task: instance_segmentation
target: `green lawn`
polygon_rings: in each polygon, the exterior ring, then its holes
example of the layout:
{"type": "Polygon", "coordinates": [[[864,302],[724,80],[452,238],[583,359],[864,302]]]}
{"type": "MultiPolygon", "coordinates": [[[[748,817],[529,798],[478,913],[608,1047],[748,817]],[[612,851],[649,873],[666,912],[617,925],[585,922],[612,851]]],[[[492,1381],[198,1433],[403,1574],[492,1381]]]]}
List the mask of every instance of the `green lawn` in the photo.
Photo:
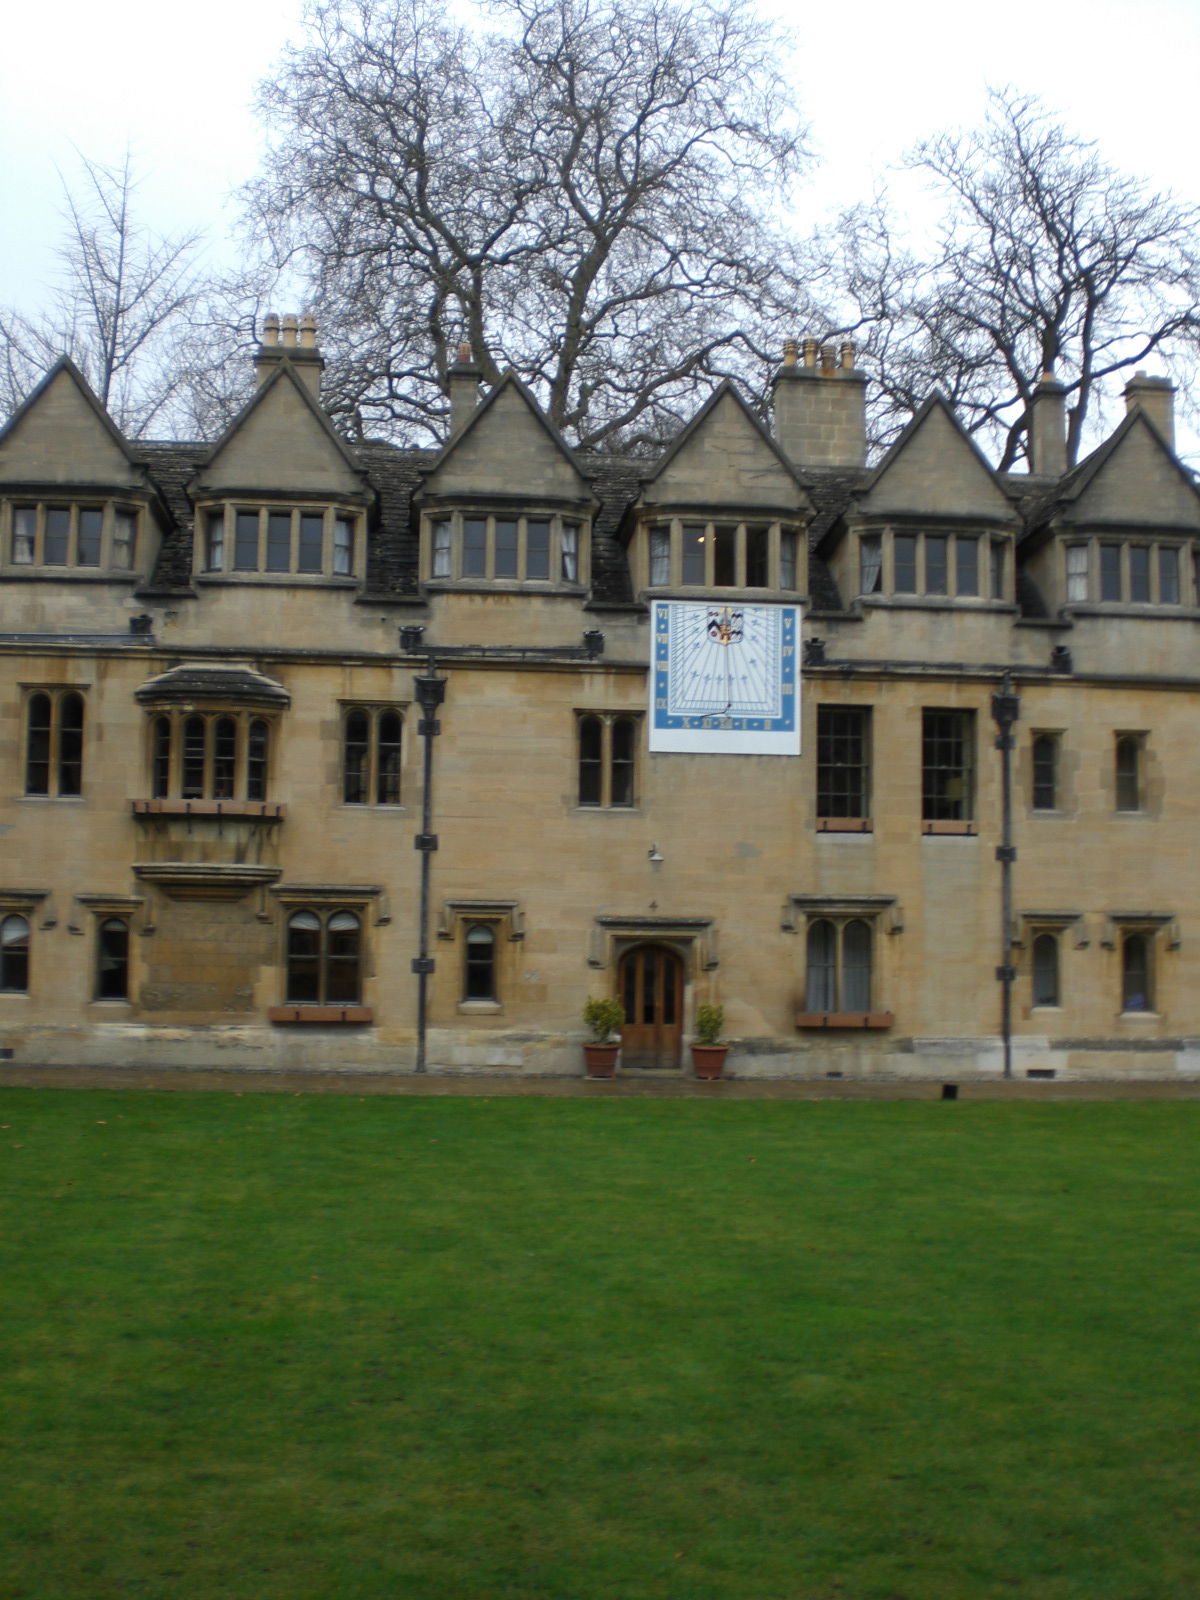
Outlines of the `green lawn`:
{"type": "Polygon", "coordinates": [[[0,1595],[6,1600],[398,1600],[980,1600],[1194,1600],[1200,1593],[1200,1170],[1200,1104],[843,1103],[300,1097],[2,1090],[0,1595]]]}

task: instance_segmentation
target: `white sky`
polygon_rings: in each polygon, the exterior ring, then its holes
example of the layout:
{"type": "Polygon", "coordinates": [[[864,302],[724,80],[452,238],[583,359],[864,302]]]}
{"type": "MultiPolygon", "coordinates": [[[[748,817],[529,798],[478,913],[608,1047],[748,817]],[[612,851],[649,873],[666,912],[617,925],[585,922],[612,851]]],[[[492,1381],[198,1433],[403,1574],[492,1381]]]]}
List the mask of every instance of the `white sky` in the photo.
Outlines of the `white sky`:
{"type": "MultiPolygon", "coordinates": [[[[1196,101],[1200,86],[1200,0],[1015,0],[984,6],[970,0],[849,0],[803,5],[794,0],[760,0],[794,30],[798,47],[791,68],[822,164],[801,197],[806,219],[870,195],[874,179],[920,136],[981,120],[988,82],[1038,93],[1079,134],[1096,138],[1111,162],[1187,199],[1198,197],[1196,101]]],[[[225,254],[232,190],[255,172],[260,137],[250,108],[255,84],[298,28],[301,0],[210,0],[192,7],[174,0],[27,0],[7,15],[0,69],[0,301],[33,310],[51,269],[61,195],[58,171],[74,171],[74,147],[102,162],[119,162],[128,144],[143,175],[140,214],[163,231],[205,227],[216,252],[225,254]]]]}

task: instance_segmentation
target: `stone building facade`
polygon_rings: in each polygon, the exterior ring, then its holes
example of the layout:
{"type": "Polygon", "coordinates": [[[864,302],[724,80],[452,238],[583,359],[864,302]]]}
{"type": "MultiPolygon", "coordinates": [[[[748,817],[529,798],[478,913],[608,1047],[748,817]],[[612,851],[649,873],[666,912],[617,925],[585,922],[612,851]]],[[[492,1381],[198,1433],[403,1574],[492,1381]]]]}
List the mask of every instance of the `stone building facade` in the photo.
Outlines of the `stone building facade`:
{"type": "Polygon", "coordinates": [[[1170,1075],[1200,1071],[1200,787],[1193,738],[1200,701],[1200,496],[1173,452],[1170,384],[1140,375],[1127,386],[1127,416],[1094,455],[1067,471],[1062,388],[1048,376],[1036,392],[1033,473],[998,476],[936,395],[879,463],[866,465],[863,376],[849,347],[790,346],[776,380],[773,433],[764,429],[732,386],[719,387],[659,459],[605,459],[573,453],[514,376],[483,396],[467,350],[450,374],[451,434],[439,452],[346,443],[319,407],[321,362],[310,321],[267,322],[255,396],[215,446],[126,441],[69,362],[58,364],[0,435],[0,749],[0,1046],[21,1062],[313,1068],[567,1074],[581,1072],[581,1006],[612,993],[626,1005],[624,1070],[681,1071],[699,1003],[723,1005],[732,1073],[745,1076],[1170,1075]],[[769,715],[786,731],[761,743],[769,715]]]}

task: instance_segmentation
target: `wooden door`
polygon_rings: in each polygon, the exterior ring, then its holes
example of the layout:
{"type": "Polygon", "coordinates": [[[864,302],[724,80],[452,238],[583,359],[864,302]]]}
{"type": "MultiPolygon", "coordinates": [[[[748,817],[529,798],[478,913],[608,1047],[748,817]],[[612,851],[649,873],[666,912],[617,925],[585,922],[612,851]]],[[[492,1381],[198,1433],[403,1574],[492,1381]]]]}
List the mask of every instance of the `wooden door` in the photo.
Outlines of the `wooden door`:
{"type": "Polygon", "coordinates": [[[679,1064],[682,1032],[683,986],[683,963],[677,954],[666,946],[646,944],[637,946],[625,952],[619,964],[619,993],[625,1009],[625,1022],[622,1032],[622,1066],[629,1068],[676,1068],[679,1064]]]}

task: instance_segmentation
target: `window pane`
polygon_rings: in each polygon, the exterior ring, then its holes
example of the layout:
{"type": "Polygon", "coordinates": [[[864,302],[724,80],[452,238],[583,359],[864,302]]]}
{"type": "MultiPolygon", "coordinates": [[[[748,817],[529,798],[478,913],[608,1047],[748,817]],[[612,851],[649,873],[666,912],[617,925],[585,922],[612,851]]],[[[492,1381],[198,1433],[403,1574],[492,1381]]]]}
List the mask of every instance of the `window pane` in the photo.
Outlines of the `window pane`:
{"type": "Polygon", "coordinates": [[[287,938],[287,971],[286,1000],[295,1003],[318,1003],[320,998],[320,963],[321,925],[319,917],[315,913],[304,911],[295,914],[289,919],[287,938]]]}
{"type": "MultiPolygon", "coordinates": [[[[993,540],[990,544],[990,563],[991,571],[990,578],[992,599],[1005,600],[1006,547],[1003,540],[993,540]]],[[[1085,598],[1086,596],[1086,575],[1085,577],[1085,598]]]]}
{"type": "Polygon", "coordinates": [[[927,710],[923,711],[923,818],[927,820],[969,820],[973,814],[972,778],[973,768],[973,718],[970,712],[927,710]]]}
{"type": "Polygon", "coordinates": [[[181,794],[183,798],[203,798],[205,791],[205,766],[207,725],[204,717],[192,716],[184,721],[183,736],[181,794]]]}
{"type": "Polygon", "coordinates": [[[611,725],[612,752],[611,769],[611,804],[615,806],[626,806],[634,804],[634,767],[637,724],[633,718],[617,717],[611,725]]]}
{"type": "Polygon", "coordinates": [[[1088,548],[1084,545],[1073,545],[1068,547],[1066,552],[1067,574],[1066,597],[1069,602],[1083,603],[1088,600],[1088,548]]]}
{"type": "Polygon", "coordinates": [[[98,931],[96,996],[101,999],[128,999],[129,931],[128,923],[122,919],[110,918],[101,923],[98,931]]]}
{"type": "Polygon", "coordinates": [[[682,532],[682,582],[686,585],[703,585],[707,582],[706,565],[706,530],[704,525],[684,525],[682,532]]]}
{"type": "Polygon", "coordinates": [[[869,712],[866,708],[819,706],[817,738],[817,816],[821,818],[864,818],[870,815],[868,797],[868,744],[869,712]]]}
{"type": "Polygon", "coordinates": [[[1148,546],[1140,545],[1132,545],[1129,549],[1130,591],[1130,601],[1137,603],[1146,603],[1150,601],[1150,550],[1148,546]]]}
{"type": "Polygon", "coordinates": [[[1101,566],[1101,601],[1119,601],[1122,597],[1121,568],[1121,545],[1106,543],[1100,546],[1101,566]]]}
{"type": "Polygon", "coordinates": [[[451,577],[451,544],[452,530],[450,521],[442,520],[434,523],[432,531],[432,560],[431,573],[433,577],[451,577]]]}
{"type": "Polygon", "coordinates": [[[463,575],[469,577],[482,577],[486,575],[486,547],[487,525],[485,519],[469,518],[464,520],[463,529],[463,575]]]}
{"type": "Polygon", "coordinates": [[[738,582],[736,554],[737,550],[737,532],[736,528],[722,527],[714,530],[714,584],[722,586],[735,586],[738,582]]]}
{"type": "Polygon", "coordinates": [[[351,912],[336,912],[329,919],[326,932],[327,947],[325,1000],[332,1004],[353,1004],[358,1002],[360,994],[359,974],[360,926],[359,918],[351,912]]]}
{"type": "Polygon", "coordinates": [[[526,522],[526,577],[535,580],[548,580],[550,576],[550,526],[547,521],[531,521],[526,522]]]}
{"type": "Polygon", "coordinates": [[[880,592],[882,587],[882,543],[880,535],[867,535],[860,538],[860,594],[870,594],[880,592]]]}
{"type": "Polygon", "coordinates": [[[586,716],[579,720],[579,805],[600,805],[602,801],[603,757],[603,727],[600,717],[586,716]]]}
{"type": "Polygon", "coordinates": [[[225,525],[224,512],[212,511],[207,514],[205,520],[205,571],[220,571],[224,564],[224,533],[225,525]]]}
{"type": "Polygon", "coordinates": [[[214,729],[214,745],[212,799],[228,799],[234,797],[237,739],[237,725],[233,718],[223,717],[216,721],[214,729]]]}
{"type": "Polygon", "coordinates": [[[564,582],[577,582],[579,578],[578,547],[579,539],[579,529],[577,525],[563,523],[561,530],[561,577],[564,582]]]}
{"type": "Polygon", "coordinates": [[[926,594],[935,595],[944,595],[948,593],[948,540],[946,535],[925,535],[926,594]]]}
{"type": "Polygon", "coordinates": [[[1179,568],[1179,551],[1176,547],[1164,546],[1159,548],[1159,601],[1164,604],[1178,604],[1180,597],[1179,568]]]}
{"type": "Polygon", "coordinates": [[[266,570],[273,572],[286,572],[290,570],[291,562],[291,547],[292,517],[290,513],[273,512],[268,515],[267,542],[267,557],[266,570]]]}
{"type": "Polygon", "coordinates": [[[1058,741],[1054,736],[1042,734],[1034,737],[1032,748],[1033,784],[1032,789],[1032,803],[1035,810],[1054,810],[1057,804],[1057,765],[1058,741]]]}
{"type": "Polygon", "coordinates": [[[269,726],[264,720],[256,719],[250,723],[247,744],[246,799],[260,801],[266,799],[269,744],[269,726]]]}
{"type": "Polygon", "coordinates": [[[515,519],[496,519],[494,526],[494,576],[507,578],[516,577],[518,573],[518,525],[515,519]]]}
{"type": "Polygon", "coordinates": [[[323,551],[324,519],[321,515],[305,513],[300,516],[299,524],[298,572],[311,574],[320,573],[323,569],[323,551]]]}
{"type": "Polygon", "coordinates": [[[48,795],[50,791],[50,765],[52,704],[49,694],[38,693],[30,696],[27,713],[26,794],[48,795]]]}
{"type": "Polygon", "coordinates": [[[915,535],[898,534],[893,537],[894,585],[895,593],[915,593],[917,589],[917,569],[916,564],[917,540],[915,535]]]}
{"type": "Polygon", "coordinates": [[[976,596],[979,591],[978,551],[980,542],[976,537],[959,535],[955,542],[956,568],[956,593],[960,596],[976,596]]]}
{"type": "Polygon", "coordinates": [[[1151,994],[1148,939],[1145,935],[1132,933],[1125,936],[1122,946],[1122,1009],[1126,1011],[1153,1011],[1153,998],[1151,994]]]}
{"type": "Polygon", "coordinates": [[[768,583],[768,566],[769,530],[765,527],[746,527],[745,532],[745,585],[753,587],[766,587],[768,583]]]}
{"type": "Polygon", "coordinates": [[[353,563],[354,520],[340,515],[334,519],[333,530],[333,575],[349,576],[353,574],[353,563]]]}
{"type": "Polygon", "coordinates": [[[82,697],[74,692],[62,696],[59,702],[59,736],[58,791],[59,795],[79,795],[82,791],[82,774],[84,707],[82,697]]]}
{"type": "Polygon", "coordinates": [[[833,1012],[837,1011],[836,994],[836,929],[832,922],[822,919],[809,924],[807,940],[806,1008],[809,1012],[833,1012]]]}
{"type": "Polygon", "coordinates": [[[494,964],[495,938],[493,930],[486,926],[474,925],[468,929],[466,936],[464,997],[468,1000],[493,1000],[495,996],[494,964]]]}
{"type": "Polygon", "coordinates": [[[87,507],[79,509],[78,516],[76,564],[83,566],[99,566],[101,558],[101,547],[103,523],[103,511],[98,508],[87,507]]]}
{"type": "Polygon", "coordinates": [[[871,993],[871,931],[869,925],[860,918],[845,924],[842,933],[842,952],[843,970],[841,1008],[843,1012],[869,1012],[871,993]]]}
{"type": "Polygon", "coordinates": [[[1059,981],[1058,968],[1059,950],[1057,937],[1052,934],[1041,934],[1036,937],[1033,944],[1033,1005],[1038,1006],[1057,1006],[1059,1002],[1059,981]]]}
{"type": "Polygon", "coordinates": [[[649,583],[653,586],[667,585],[670,581],[670,533],[667,527],[653,527],[650,532],[649,583]]]}
{"type": "Polygon", "coordinates": [[[779,579],[781,589],[794,590],[797,585],[797,564],[796,560],[797,544],[797,537],[794,531],[784,531],[780,532],[780,570],[779,579]]]}
{"type": "Polygon", "coordinates": [[[11,992],[28,992],[29,952],[29,923],[22,915],[9,915],[0,922],[0,990],[11,992]]]}
{"type": "Polygon", "coordinates": [[[1115,750],[1116,780],[1116,809],[1122,811],[1136,811],[1140,809],[1140,742],[1136,735],[1122,735],[1117,738],[1115,750]]]}
{"type": "Polygon", "coordinates": [[[400,775],[402,720],[399,714],[393,711],[384,711],[378,717],[378,734],[376,800],[378,804],[396,805],[400,803],[400,775]]]}
{"type": "Polygon", "coordinates": [[[49,507],[45,514],[44,564],[65,565],[68,559],[70,523],[70,510],[64,507],[49,507]]]}
{"type": "Polygon", "coordinates": [[[31,564],[35,562],[36,542],[37,510],[36,506],[19,506],[14,509],[13,543],[12,556],[13,564],[31,564]]]}
{"type": "Polygon", "coordinates": [[[370,724],[369,714],[364,710],[356,709],[347,712],[344,725],[343,802],[349,804],[366,804],[368,795],[369,746],[370,724]]]}
{"type": "Polygon", "coordinates": [[[234,565],[236,570],[258,570],[258,558],[259,517],[257,512],[238,511],[235,520],[235,538],[234,565]]]}
{"type": "Polygon", "coordinates": [[[159,798],[169,796],[172,723],[168,717],[161,716],[155,719],[153,732],[152,779],[152,795],[159,798]]]}
{"type": "Polygon", "coordinates": [[[126,570],[132,566],[136,531],[136,514],[127,510],[117,510],[114,514],[114,528],[112,558],[112,566],[126,570]]]}

